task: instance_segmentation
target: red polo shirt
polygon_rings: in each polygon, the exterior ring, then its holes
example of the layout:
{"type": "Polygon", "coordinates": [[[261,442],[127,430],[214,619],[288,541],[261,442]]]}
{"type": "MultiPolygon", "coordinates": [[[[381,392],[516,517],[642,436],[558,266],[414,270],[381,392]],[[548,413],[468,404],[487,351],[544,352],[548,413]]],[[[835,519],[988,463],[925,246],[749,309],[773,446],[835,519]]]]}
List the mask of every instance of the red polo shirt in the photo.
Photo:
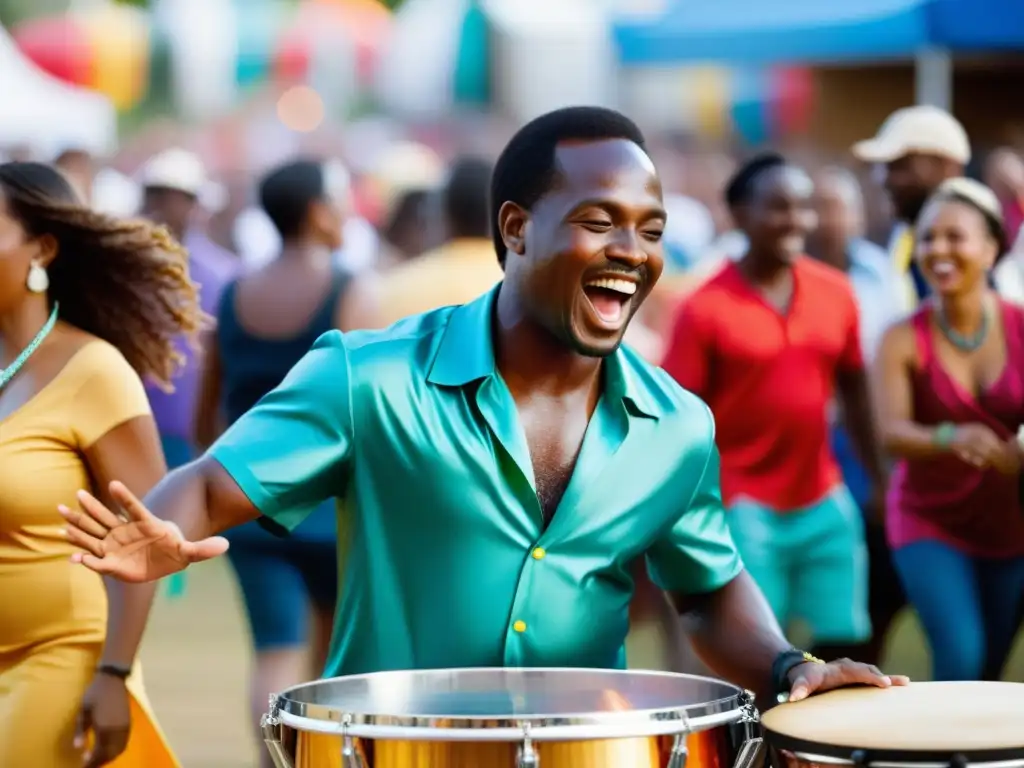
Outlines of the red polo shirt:
{"type": "Polygon", "coordinates": [[[798,509],[818,501],[840,481],[840,472],[830,450],[827,414],[838,370],[863,368],[858,330],[858,311],[851,285],[841,272],[804,256],[795,262],[793,296],[785,315],[770,305],[731,262],[688,298],[679,309],[663,367],[684,387],[703,398],[712,410],[717,424],[716,441],[721,454],[721,486],[726,504],[743,495],[781,512],[798,509]]]}

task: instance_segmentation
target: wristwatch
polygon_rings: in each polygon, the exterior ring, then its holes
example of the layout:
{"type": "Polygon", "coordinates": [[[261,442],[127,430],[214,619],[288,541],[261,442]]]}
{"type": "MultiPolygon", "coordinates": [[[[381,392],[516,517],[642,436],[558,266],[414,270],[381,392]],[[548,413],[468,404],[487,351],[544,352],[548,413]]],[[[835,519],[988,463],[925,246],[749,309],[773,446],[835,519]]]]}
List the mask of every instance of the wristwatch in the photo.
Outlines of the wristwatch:
{"type": "Polygon", "coordinates": [[[130,666],[124,666],[116,664],[105,663],[99,665],[97,669],[97,673],[117,678],[121,680],[126,680],[130,675],[132,670],[130,666]]]}
{"type": "Polygon", "coordinates": [[[825,662],[809,653],[796,648],[791,648],[780,653],[775,659],[772,666],[772,674],[773,690],[778,697],[789,693],[791,686],[788,676],[793,669],[801,664],[810,663],[824,664],[825,662]]]}

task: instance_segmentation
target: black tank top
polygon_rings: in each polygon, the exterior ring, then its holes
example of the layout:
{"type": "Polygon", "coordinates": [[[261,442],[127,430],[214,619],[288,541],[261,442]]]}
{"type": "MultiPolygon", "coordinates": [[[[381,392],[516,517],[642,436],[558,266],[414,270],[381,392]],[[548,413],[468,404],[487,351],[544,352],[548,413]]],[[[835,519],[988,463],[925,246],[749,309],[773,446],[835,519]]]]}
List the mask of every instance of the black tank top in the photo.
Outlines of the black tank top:
{"type": "Polygon", "coordinates": [[[333,276],[330,290],[316,313],[305,328],[291,338],[267,339],[251,335],[241,326],[235,312],[235,297],[238,281],[231,283],[224,292],[219,306],[217,331],[222,370],[222,387],[224,412],[229,424],[251,409],[261,398],[279,385],[293,366],[305,355],[319,336],[333,329],[338,305],[352,277],[347,273],[338,270],[333,276]]]}

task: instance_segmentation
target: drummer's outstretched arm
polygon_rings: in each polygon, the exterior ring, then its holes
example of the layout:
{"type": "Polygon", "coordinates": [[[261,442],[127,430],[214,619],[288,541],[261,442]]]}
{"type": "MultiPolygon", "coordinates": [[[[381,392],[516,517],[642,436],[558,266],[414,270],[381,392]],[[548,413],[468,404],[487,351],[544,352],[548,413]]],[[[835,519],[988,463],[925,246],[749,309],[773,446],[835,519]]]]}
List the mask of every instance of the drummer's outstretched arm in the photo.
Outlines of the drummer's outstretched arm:
{"type": "Polygon", "coordinates": [[[187,540],[197,541],[220,533],[259,518],[261,513],[225,468],[207,453],[199,459],[168,474],[143,500],[143,505],[157,518],[175,523],[187,540]]]}
{"type": "Polygon", "coordinates": [[[83,513],[62,508],[70,539],[86,552],[75,558],[91,569],[130,581],[149,581],[172,573],[194,562],[215,556],[227,549],[227,542],[215,535],[254,519],[266,519],[274,530],[291,530],[322,502],[341,493],[352,443],[347,350],[341,333],[336,331],[323,335],[288,375],[283,383],[228,429],[202,458],[167,475],[140,503],[119,483],[111,483],[110,495],[120,507],[120,517],[87,494],[81,494],[83,513]]]}
{"type": "Polygon", "coordinates": [[[171,474],[146,498],[147,505],[157,517],[175,522],[188,540],[211,536],[263,516],[279,528],[291,530],[316,506],[335,495],[351,443],[347,354],[341,333],[331,332],[321,337],[279,386],[231,426],[199,460],[171,474]]]}

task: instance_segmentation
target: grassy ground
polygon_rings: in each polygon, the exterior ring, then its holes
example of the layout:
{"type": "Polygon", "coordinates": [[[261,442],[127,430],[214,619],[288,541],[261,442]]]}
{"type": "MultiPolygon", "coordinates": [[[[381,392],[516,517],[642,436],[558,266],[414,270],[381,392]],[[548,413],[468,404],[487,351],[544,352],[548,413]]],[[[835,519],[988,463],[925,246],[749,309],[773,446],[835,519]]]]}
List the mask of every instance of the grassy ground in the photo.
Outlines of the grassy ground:
{"type": "MultiPolygon", "coordinates": [[[[256,764],[256,743],[253,729],[248,724],[246,677],[250,657],[249,642],[237,591],[225,562],[219,561],[191,569],[188,590],[181,600],[160,600],[143,649],[143,661],[148,692],[161,723],[185,768],[253,768],[256,764]]],[[[902,617],[894,631],[886,671],[908,674],[918,680],[927,678],[930,661],[915,619],[910,614],[902,617]]],[[[1024,636],[1016,649],[1009,675],[1012,680],[1024,681],[1024,636]]]]}

